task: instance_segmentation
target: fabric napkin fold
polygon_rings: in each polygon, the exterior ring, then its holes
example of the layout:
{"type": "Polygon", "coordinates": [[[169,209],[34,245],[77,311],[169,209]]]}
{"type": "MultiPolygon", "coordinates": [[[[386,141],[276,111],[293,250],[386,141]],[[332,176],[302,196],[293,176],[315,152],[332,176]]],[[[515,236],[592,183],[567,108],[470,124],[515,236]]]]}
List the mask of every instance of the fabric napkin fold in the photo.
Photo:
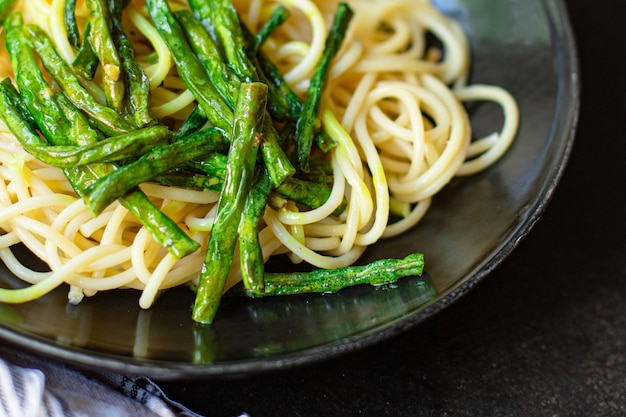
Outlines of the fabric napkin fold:
{"type": "Polygon", "coordinates": [[[94,376],[84,374],[62,364],[47,360],[3,346],[0,350],[0,417],[100,417],[123,416],[150,417],[203,417],[178,403],[169,399],[157,385],[148,378],[124,376],[112,373],[105,373],[94,376]]]}

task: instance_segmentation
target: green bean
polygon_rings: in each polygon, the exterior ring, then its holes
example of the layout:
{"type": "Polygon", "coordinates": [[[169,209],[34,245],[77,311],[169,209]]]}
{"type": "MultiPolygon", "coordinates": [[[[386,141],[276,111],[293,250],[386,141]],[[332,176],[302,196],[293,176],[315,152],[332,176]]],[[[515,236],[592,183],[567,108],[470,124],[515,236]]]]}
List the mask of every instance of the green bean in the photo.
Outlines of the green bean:
{"type": "Polygon", "coordinates": [[[308,170],[308,162],[315,133],[321,123],[318,116],[319,104],[324,88],[331,61],[340,48],[353,14],[353,12],[346,3],[339,3],[335,15],[332,26],[326,40],[324,52],[317,64],[304,100],[302,113],[297,123],[295,136],[297,163],[298,167],[304,171],[308,170]]]}
{"type": "Polygon", "coordinates": [[[106,176],[100,179],[94,184],[87,188],[84,198],[86,204],[92,212],[98,214],[114,201],[123,196],[138,185],[149,180],[155,176],[162,174],[192,159],[202,157],[215,151],[222,139],[220,131],[211,128],[199,131],[169,144],[155,146],[149,151],[133,162],[120,167],[106,176]]]}
{"type": "Polygon", "coordinates": [[[413,253],[401,259],[392,258],[377,260],[365,265],[354,265],[343,268],[329,269],[321,269],[307,272],[279,273],[266,272],[264,276],[265,286],[264,291],[246,290],[247,295],[256,298],[279,295],[291,295],[295,294],[319,292],[325,293],[336,292],[346,287],[363,284],[380,285],[392,283],[404,277],[422,275],[424,266],[424,256],[420,253],[413,253]]]}
{"type": "Polygon", "coordinates": [[[46,69],[54,78],[72,102],[79,108],[84,111],[97,122],[100,129],[107,134],[113,135],[130,131],[132,128],[122,115],[121,115],[113,109],[99,104],[87,91],[80,83],[69,65],[59,55],[47,34],[40,27],[30,24],[24,25],[24,30],[26,37],[37,53],[46,69]]]}
{"type": "Polygon", "coordinates": [[[267,86],[261,83],[242,83],[240,88],[235,113],[231,146],[228,156],[227,172],[223,190],[220,195],[216,216],[211,232],[205,259],[199,281],[192,316],[195,321],[203,323],[211,323],[216,313],[222,295],[237,241],[237,229],[250,187],[255,168],[258,148],[262,139],[264,112],[267,96],[267,86]]]}
{"type": "Polygon", "coordinates": [[[122,72],[122,66],[120,57],[114,41],[111,34],[112,30],[111,24],[112,20],[107,4],[107,0],[86,0],[86,4],[89,11],[89,20],[92,26],[90,34],[91,43],[99,59],[103,72],[102,81],[104,90],[109,106],[118,110],[122,110],[125,92],[125,86],[121,78],[122,72]]]}

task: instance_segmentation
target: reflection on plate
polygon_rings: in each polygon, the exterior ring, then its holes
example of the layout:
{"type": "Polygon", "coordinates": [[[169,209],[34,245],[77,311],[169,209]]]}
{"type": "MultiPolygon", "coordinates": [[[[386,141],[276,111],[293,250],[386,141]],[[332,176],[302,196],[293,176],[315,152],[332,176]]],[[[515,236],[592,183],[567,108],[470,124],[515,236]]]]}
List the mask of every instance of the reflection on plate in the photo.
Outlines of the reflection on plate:
{"type": "MultiPolygon", "coordinates": [[[[392,286],[378,287],[364,286],[349,288],[337,294],[307,295],[250,300],[239,297],[225,297],[213,327],[197,326],[191,321],[190,310],[193,295],[184,288],[172,290],[158,300],[154,308],[144,311],[137,306],[138,295],[132,291],[101,293],[75,306],[67,304],[66,289],[59,290],[37,301],[22,305],[0,305],[0,337],[38,354],[81,365],[162,378],[206,377],[257,372],[319,360],[368,345],[412,326],[444,308],[470,289],[508,255],[528,232],[545,207],[560,177],[571,147],[578,106],[578,89],[576,56],[564,5],[558,0],[501,1],[496,4],[488,0],[435,0],[436,6],[461,21],[470,36],[473,58],[472,81],[501,85],[515,96],[520,106],[521,126],[516,141],[506,156],[495,166],[473,177],[454,179],[435,199],[429,212],[415,230],[371,247],[362,262],[384,257],[396,257],[415,251],[425,252],[427,273],[421,278],[407,278],[392,286]]],[[[500,121],[499,109],[487,105],[471,109],[477,137],[492,130],[500,121]]],[[[2,286],[20,286],[18,281],[3,266],[0,270],[0,281],[2,286]]]]}

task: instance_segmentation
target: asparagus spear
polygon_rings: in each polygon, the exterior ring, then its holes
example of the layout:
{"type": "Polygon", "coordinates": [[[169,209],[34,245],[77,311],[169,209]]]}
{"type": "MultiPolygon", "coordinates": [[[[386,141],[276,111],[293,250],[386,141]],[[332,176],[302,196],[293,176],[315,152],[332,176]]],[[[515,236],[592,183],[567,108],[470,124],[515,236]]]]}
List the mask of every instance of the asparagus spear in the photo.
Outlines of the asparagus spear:
{"type": "MultiPolygon", "coordinates": [[[[150,233],[158,244],[165,248],[176,258],[181,258],[193,252],[199,248],[199,244],[189,237],[167,216],[156,207],[143,192],[136,188],[131,190],[118,200],[150,233]]],[[[113,164],[98,163],[90,165],[82,173],[82,177],[78,183],[82,185],[77,191],[80,196],[84,197],[86,188],[94,183],[99,179],[113,172],[115,168],[113,164]]],[[[73,114],[72,120],[80,120],[83,115],[69,100],[64,105],[68,114],[73,114]]],[[[81,135],[82,138],[94,137],[89,135],[81,135]]],[[[82,126],[88,126],[86,122],[82,126]]]]}
{"type": "Polygon", "coordinates": [[[222,138],[220,131],[212,128],[207,128],[185,137],[170,144],[159,145],[154,147],[135,161],[122,166],[109,174],[101,178],[86,189],[84,197],[85,203],[94,213],[98,214],[114,201],[124,195],[138,185],[149,180],[155,176],[173,169],[191,159],[203,157],[215,151],[220,145],[222,138]]]}
{"type": "Polygon", "coordinates": [[[154,177],[153,177],[151,181],[164,185],[201,190],[221,191],[223,187],[223,182],[221,179],[207,175],[195,173],[189,173],[176,171],[154,177]]]}
{"type": "Polygon", "coordinates": [[[204,66],[212,83],[223,99],[227,102],[230,107],[234,107],[240,82],[239,78],[227,64],[223,60],[217,47],[209,34],[198,20],[193,15],[191,11],[187,10],[179,10],[175,15],[183,29],[191,47],[204,66]]]}
{"type": "Polygon", "coordinates": [[[67,132],[70,128],[69,122],[54,98],[54,93],[47,83],[38,67],[32,52],[28,47],[22,34],[23,22],[22,14],[14,13],[6,18],[4,26],[6,32],[5,39],[6,45],[15,75],[17,84],[30,113],[35,119],[44,136],[57,144],[66,144],[67,132]]]}
{"type": "MultiPolygon", "coordinates": [[[[213,22],[214,14],[201,16],[204,26],[189,10],[181,10],[176,12],[176,16],[183,27],[194,51],[205,66],[214,84],[223,97],[232,106],[234,96],[239,82],[260,81],[266,82],[257,71],[253,54],[243,57],[241,51],[249,52],[243,47],[246,41],[243,32],[239,26],[239,20],[228,7],[231,21],[216,11],[216,15],[221,16],[220,22],[213,22]],[[225,48],[220,37],[212,36],[207,29],[207,26],[211,28],[218,27],[237,27],[239,34],[235,35],[238,41],[229,40],[228,51],[238,50],[223,57],[225,48]],[[231,62],[232,58],[239,62],[231,62]]],[[[286,100],[283,95],[285,91],[268,90],[268,108],[272,116],[278,120],[287,120],[291,114],[287,109],[286,100]]],[[[197,3],[192,2],[192,6],[199,7],[204,15],[207,9],[203,8],[197,3]]],[[[227,33],[228,29],[221,32],[227,33]]]]}
{"type": "MultiPolygon", "coordinates": [[[[185,37],[185,32],[170,9],[165,0],[147,0],[148,11],[152,20],[171,52],[178,69],[179,73],[198,102],[199,106],[204,114],[213,125],[225,132],[229,132],[232,126],[233,118],[233,113],[232,109],[216,89],[209,77],[201,61],[197,58],[185,37]]],[[[286,178],[292,175],[296,171],[278,143],[278,135],[270,119],[266,118],[264,122],[265,139],[262,145],[262,155],[274,185],[278,185],[286,178]]]]}
{"type": "Polygon", "coordinates": [[[120,133],[125,133],[133,129],[131,126],[124,118],[124,117],[113,109],[99,104],[87,91],[80,83],[69,65],[61,58],[47,34],[40,27],[30,24],[24,25],[24,32],[28,40],[39,56],[45,68],[54,78],[64,91],[70,100],[79,108],[84,111],[97,122],[100,129],[106,133],[112,135],[120,133]]]}
{"type": "MultiPolygon", "coordinates": [[[[88,131],[83,134],[74,132],[67,120],[81,120],[82,114],[70,102],[61,107],[45,81],[26,40],[23,36],[23,21],[20,14],[12,14],[7,20],[6,31],[6,43],[23,101],[46,138],[53,145],[76,145],[78,140],[91,141],[98,135],[88,131]],[[73,115],[68,119],[66,113],[73,115]]],[[[171,252],[175,256],[180,258],[194,251],[200,246],[190,238],[170,219],[154,206],[146,196],[137,189],[120,199],[120,203],[132,213],[152,235],[156,241],[171,252]]],[[[65,174],[78,195],[82,196],[86,187],[95,182],[98,178],[111,172],[115,167],[111,164],[93,164],[86,167],[79,167],[63,169],[65,174]]],[[[88,123],[81,123],[88,130],[88,123]]]]}
{"type": "Polygon", "coordinates": [[[176,140],[197,131],[204,126],[205,126],[208,120],[204,114],[199,106],[196,106],[183,122],[176,132],[175,131],[174,140],[176,140]]]}
{"type": "MultiPolygon", "coordinates": [[[[332,190],[325,184],[296,177],[291,177],[286,179],[283,183],[274,189],[274,191],[284,197],[313,209],[317,208],[324,204],[330,196],[332,190]]],[[[189,165],[213,177],[223,181],[227,167],[227,156],[218,153],[211,154],[211,158],[200,162],[192,161],[189,165]]],[[[347,201],[344,197],[343,203],[335,210],[334,214],[338,215],[342,213],[347,205],[347,201]]]]}
{"type": "Polygon", "coordinates": [[[109,106],[118,110],[122,109],[125,91],[125,86],[121,78],[122,70],[121,60],[111,34],[112,29],[111,26],[112,19],[108,9],[107,0],[86,0],[87,7],[89,11],[89,17],[92,28],[90,33],[91,43],[98,57],[103,70],[102,81],[106,98],[109,106]]]}
{"type": "Polygon", "coordinates": [[[220,195],[216,216],[209,240],[205,259],[199,281],[192,316],[195,321],[203,323],[211,323],[217,310],[232,260],[233,253],[237,240],[237,229],[252,179],[258,150],[261,141],[265,106],[267,97],[267,86],[261,83],[243,83],[240,88],[236,107],[231,146],[228,156],[229,161],[223,190],[220,195]]]}
{"type": "Polygon", "coordinates": [[[168,46],[178,70],[179,74],[196,99],[204,114],[214,126],[225,132],[230,132],[233,115],[233,111],[224,101],[211,82],[202,64],[196,56],[185,38],[185,34],[182,28],[171,11],[166,0],[147,0],[146,4],[151,18],[157,29],[168,46]]]}
{"type": "Polygon", "coordinates": [[[134,117],[135,123],[138,127],[146,126],[157,122],[151,111],[150,104],[150,82],[147,76],[135,58],[135,53],[132,45],[125,32],[122,21],[123,1],[119,0],[109,0],[110,13],[112,21],[112,37],[119,54],[121,65],[128,89],[128,99],[131,113],[134,117]]]}
{"type": "Polygon", "coordinates": [[[91,25],[87,22],[84,32],[83,39],[79,46],[78,51],[72,63],[73,68],[77,74],[88,80],[92,80],[96,72],[99,65],[99,60],[97,55],[93,48],[90,39],[91,25]]]}
{"type": "MultiPolygon", "coordinates": [[[[323,184],[293,177],[288,179],[275,190],[280,195],[298,203],[303,204],[312,209],[318,208],[328,200],[332,191],[330,188],[323,184]]],[[[341,205],[334,210],[333,214],[337,216],[344,212],[348,201],[344,198],[341,205]]]]}
{"type": "Polygon", "coordinates": [[[315,132],[321,123],[318,116],[319,104],[326,80],[331,61],[338,51],[342,43],[353,14],[353,12],[346,3],[340,3],[337,8],[331,29],[326,39],[325,48],[321,58],[316,65],[316,67],[305,96],[302,113],[297,123],[295,137],[297,161],[299,168],[305,171],[308,170],[308,162],[311,151],[313,140],[315,136],[315,132]]]}
{"type": "Polygon", "coordinates": [[[75,48],[79,49],[81,45],[80,38],[79,30],[77,25],[75,13],[76,4],[76,0],[65,0],[64,5],[64,21],[67,33],[69,43],[75,48]]]}
{"type": "Polygon", "coordinates": [[[257,39],[242,22],[241,27],[245,44],[245,49],[250,61],[254,62],[261,81],[265,82],[269,87],[269,97],[268,108],[274,118],[280,121],[296,121],[301,111],[302,104],[299,98],[287,83],[279,69],[276,66],[262,51],[256,49],[256,45],[257,39]]]}
{"type": "Polygon", "coordinates": [[[243,34],[240,27],[239,18],[231,0],[214,0],[210,2],[210,7],[207,7],[207,0],[190,0],[191,9],[197,13],[199,18],[214,38],[214,40],[221,48],[227,63],[242,82],[250,82],[259,80],[256,69],[248,59],[248,56],[245,54],[243,34]]]}
{"type": "MultiPolygon", "coordinates": [[[[257,81],[256,73],[251,63],[247,61],[228,66],[223,62],[220,50],[204,27],[189,11],[181,10],[176,15],[188,38],[190,45],[203,64],[213,84],[224,100],[230,107],[234,106],[240,82],[245,82],[250,79],[257,81]],[[234,66],[238,67],[240,72],[248,73],[243,77],[233,70],[234,66]]],[[[277,186],[294,173],[294,169],[284,153],[280,145],[279,135],[271,121],[271,115],[266,115],[264,131],[266,139],[261,148],[268,169],[268,173],[272,179],[273,185],[277,186]]],[[[276,101],[281,99],[278,95],[268,92],[268,107],[273,108],[276,101]]],[[[241,54],[232,54],[238,59],[241,54]]]]}
{"type": "Polygon", "coordinates": [[[139,130],[126,134],[109,138],[83,146],[62,145],[56,146],[48,144],[29,123],[20,106],[16,91],[12,87],[10,80],[6,79],[0,83],[0,112],[6,124],[15,135],[26,151],[45,163],[62,168],[69,168],[101,162],[112,162],[136,156],[154,148],[156,144],[166,143],[171,136],[171,132],[165,126],[156,126],[139,130]]]}
{"type": "Polygon", "coordinates": [[[266,272],[264,276],[265,286],[264,291],[246,290],[247,295],[257,298],[278,295],[288,295],[317,292],[325,293],[338,291],[346,287],[362,284],[380,285],[394,282],[401,278],[411,276],[419,276],[423,273],[424,263],[424,256],[420,253],[413,253],[401,259],[392,258],[377,260],[365,265],[356,265],[334,269],[323,269],[306,272],[284,273],[274,273],[266,272]]]}
{"type": "Polygon", "coordinates": [[[258,227],[266,208],[268,198],[272,188],[271,183],[264,168],[259,166],[256,172],[256,177],[249,193],[246,199],[238,230],[239,235],[240,267],[244,287],[254,293],[259,292],[264,292],[265,288],[264,275],[264,261],[258,235],[258,227]]]}
{"type": "MultiPolygon", "coordinates": [[[[263,24],[254,37],[254,40],[252,46],[252,51],[255,55],[259,52],[262,45],[271,35],[279,27],[290,17],[290,13],[284,5],[280,4],[275,8],[267,21],[263,24]]],[[[242,33],[244,37],[245,42],[245,33],[242,33]]],[[[242,23],[242,30],[244,26],[242,23]]]]}

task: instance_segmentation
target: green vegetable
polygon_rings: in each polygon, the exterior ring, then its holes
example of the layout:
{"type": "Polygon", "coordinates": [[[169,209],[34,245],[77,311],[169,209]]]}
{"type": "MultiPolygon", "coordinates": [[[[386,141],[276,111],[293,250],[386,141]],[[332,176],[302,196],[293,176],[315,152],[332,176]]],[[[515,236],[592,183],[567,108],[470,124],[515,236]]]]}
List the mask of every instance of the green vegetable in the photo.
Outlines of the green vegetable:
{"type": "MultiPolygon", "coordinates": [[[[312,209],[322,206],[328,199],[332,191],[329,187],[323,184],[293,177],[287,180],[282,184],[276,188],[276,192],[289,199],[298,203],[303,204],[312,209]]],[[[347,205],[347,200],[344,198],[341,205],[335,209],[333,214],[338,216],[344,211],[347,205]]]]}
{"type": "Polygon", "coordinates": [[[413,253],[401,259],[393,259],[393,258],[377,260],[365,265],[354,265],[343,268],[314,270],[309,272],[283,273],[264,273],[265,291],[257,291],[247,290],[248,295],[254,298],[278,295],[289,295],[305,293],[321,292],[325,293],[338,291],[346,287],[363,284],[380,285],[394,282],[401,278],[411,276],[419,276],[423,273],[424,263],[424,256],[420,253],[413,253]]]}
{"type": "Polygon", "coordinates": [[[240,87],[235,113],[231,147],[229,151],[227,171],[223,189],[218,202],[216,217],[212,228],[205,259],[200,277],[192,316],[195,321],[203,323],[211,323],[216,313],[228,274],[238,236],[237,230],[250,188],[255,167],[258,149],[263,137],[262,133],[267,95],[267,86],[260,83],[244,84],[240,87]]]}
{"type": "Polygon", "coordinates": [[[129,110],[135,120],[135,124],[139,127],[143,127],[157,122],[151,111],[150,104],[150,82],[147,76],[135,58],[135,53],[131,42],[125,32],[122,21],[123,2],[119,0],[109,0],[110,12],[112,23],[112,37],[119,54],[121,62],[122,73],[125,77],[126,84],[128,88],[128,94],[129,110]]]}
{"type": "Polygon", "coordinates": [[[67,132],[70,128],[70,124],[54,98],[55,94],[48,85],[37,65],[35,58],[22,33],[23,21],[21,14],[15,13],[6,18],[4,26],[6,32],[5,41],[15,75],[17,85],[23,98],[23,102],[43,133],[45,137],[56,144],[66,144],[67,138],[67,132]]]}
{"type": "Polygon", "coordinates": [[[223,60],[217,47],[209,34],[198,20],[193,15],[191,11],[187,10],[179,10],[175,15],[184,30],[189,43],[197,57],[202,63],[212,83],[223,99],[228,103],[229,107],[234,107],[239,87],[241,82],[237,75],[233,71],[223,60]]]}
{"type": "Polygon", "coordinates": [[[0,0],[0,25],[8,15],[12,13],[14,7],[17,2],[17,0],[0,0]]]}
{"type": "MultiPolygon", "coordinates": [[[[277,6],[269,20],[255,36],[242,24],[231,0],[189,0],[191,10],[171,11],[167,0],[146,0],[149,16],[171,52],[177,70],[198,105],[176,131],[159,124],[150,110],[150,82],[136,59],[133,46],[124,29],[122,15],[127,0],[86,0],[89,16],[81,40],[75,17],[76,0],[64,0],[64,18],[70,44],[77,49],[77,57],[70,66],[64,61],[43,29],[35,25],[24,25],[21,14],[10,14],[14,0],[0,0],[0,16],[6,31],[5,40],[15,75],[16,88],[9,79],[0,81],[0,115],[26,151],[45,162],[62,168],[73,188],[95,215],[117,199],[174,257],[182,258],[200,247],[137,188],[146,181],[205,190],[221,191],[196,294],[191,318],[199,324],[213,322],[233,260],[234,250],[238,247],[244,294],[255,297],[312,292],[335,292],[347,286],[367,283],[377,285],[393,282],[405,276],[422,275],[424,255],[417,253],[402,259],[386,259],[359,266],[307,272],[285,273],[265,272],[258,229],[269,200],[287,199],[314,209],[326,203],[332,191],[328,157],[311,152],[313,144],[326,153],[337,144],[320,130],[319,107],[331,62],[341,46],[353,13],[346,3],[339,3],[326,46],[302,103],[277,68],[260,49],[262,44],[290,15],[285,6],[277,6]],[[100,104],[80,83],[92,78],[101,67],[107,105],[100,104]],[[54,80],[54,89],[48,84],[37,59],[54,80]],[[298,173],[284,151],[294,149],[298,173]]],[[[346,199],[333,215],[342,214],[346,199]]]]}
{"type": "Polygon", "coordinates": [[[308,162],[314,137],[317,130],[321,123],[318,116],[319,104],[327,77],[331,61],[339,50],[352,17],[354,13],[346,3],[340,3],[337,8],[331,29],[326,39],[325,48],[321,58],[316,65],[315,71],[311,79],[309,87],[306,94],[301,115],[297,123],[295,137],[297,161],[299,168],[305,171],[308,170],[308,162]]]}
{"type": "Polygon", "coordinates": [[[241,82],[251,82],[259,80],[255,67],[248,59],[243,46],[245,44],[239,21],[239,18],[231,0],[213,0],[209,2],[205,0],[190,0],[191,9],[194,10],[209,32],[213,36],[216,43],[221,49],[227,63],[232,69],[241,82]],[[210,3],[209,7],[205,4],[210,3]]]}
{"type": "Polygon", "coordinates": [[[208,121],[206,117],[200,108],[201,107],[196,106],[191,113],[187,117],[175,133],[174,140],[176,140],[197,131],[204,126],[205,126],[208,121]]]}
{"type": "Polygon", "coordinates": [[[257,70],[262,81],[268,84],[270,91],[270,95],[269,110],[276,119],[282,121],[296,121],[301,113],[302,104],[299,98],[284,79],[283,75],[273,62],[261,51],[261,46],[277,28],[281,25],[289,18],[290,14],[288,10],[282,5],[278,5],[273,11],[270,17],[254,36],[242,21],[241,26],[245,49],[250,60],[255,63],[257,70]]]}
{"type": "Polygon", "coordinates": [[[245,44],[245,49],[250,61],[256,65],[259,78],[269,86],[269,96],[268,109],[272,115],[276,120],[283,121],[295,122],[298,118],[301,111],[302,104],[299,98],[287,83],[280,71],[272,61],[261,51],[255,49],[257,40],[250,32],[248,28],[242,22],[241,26],[245,44]]]}
{"type": "MultiPolygon", "coordinates": [[[[286,178],[284,182],[273,190],[284,197],[313,209],[317,208],[324,204],[328,199],[332,191],[327,185],[320,182],[311,181],[295,177],[286,178]]],[[[227,156],[215,152],[209,159],[199,161],[192,161],[189,165],[223,182],[227,168],[227,156]]],[[[342,213],[347,205],[347,199],[344,198],[342,204],[335,210],[334,214],[338,215],[342,213]]],[[[266,183],[258,186],[262,188],[266,187],[266,183]]]]}
{"type": "MultiPolygon", "coordinates": [[[[269,18],[262,26],[254,37],[254,41],[252,47],[252,51],[255,55],[259,52],[262,45],[275,31],[279,27],[290,17],[290,13],[286,7],[283,4],[276,6],[269,18]]],[[[243,33],[244,37],[245,39],[245,33],[243,33]]]]}
{"type": "Polygon", "coordinates": [[[81,84],[69,65],[60,57],[48,35],[40,28],[35,25],[29,24],[24,26],[24,32],[28,40],[37,53],[46,69],[54,78],[75,106],[84,111],[97,123],[99,128],[104,132],[111,135],[129,132],[133,128],[120,113],[113,109],[99,104],[87,91],[81,84]]]}
{"type": "MultiPolygon", "coordinates": [[[[107,138],[97,142],[93,142],[85,146],[74,146],[70,145],[60,146],[49,145],[33,128],[28,122],[19,106],[15,90],[11,91],[6,82],[10,81],[6,78],[0,85],[0,111],[5,122],[9,128],[15,135],[26,151],[45,163],[62,168],[69,168],[101,162],[111,162],[133,157],[148,151],[158,144],[166,143],[171,136],[171,132],[165,126],[157,126],[134,131],[127,134],[107,138]]],[[[79,121],[73,125],[78,126],[79,121]]]]}
{"type": "Polygon", "coordinates": [[[164,185],[201,190],[221,191],[223,187],[223,181],[218,178],[196,173],[188,173],[175,171],[166,174],[153,177],[151,181],[164,185]]]}
{"type": "Polygon", "coordinates": [[[264,277],[264,261],[258,235],[259,231],[259,225],[266,208],[268,197],[272,189],[270,180],[265,170],[261,167],[257,167],[256,176],[250,191],[246,199],[238,230],[239,236],[240,266],[244,287],[253,292],[263,292],[265,288],[264,277]]]}
{"type": "Polygon", "coordinates": [[[171,11],[166,0],[147,0],[146,4],[151,18],[156,28],[167,45],[171,53],[178,70],[179,74],[198,102],[199,106],[211,124],[225,132],[230,132],[232,127],[233,111],[222,98],[212,83],[204,67],[193,51],[186,39],[185,32],[171,11]]]}
{"type": "Polygon", "coordinates": [[[88,80],[92,80],[96,72],[99,65],[99,59],[91,43],[90,38],[91,26],[88,21],[86,25],[82,42],[79,46],[78,51],[72,63],[72,66],[76,74],[88,80]]]}
{"type": "Polygon", "coordinates": [[[79,31],[76,20],[75,12],[76,4],[76,0],[65,0],[64,5],[64,21],[69,43],[75,48],[79,49],[81,44],[79,31]]]}
{"type": "MultiPolygon", "coordinates": [[[[197,250],[201,246],[188,236],[167,216],[154,205],[143,192],[142,193],[137,187],[118,199],[119,203],[129,211],[148,231],[159,245],[165,248],[176,258],[181,258],[197,250]]],[[[106,163],[90,164],[83,172],[80,181],[81,186],[77,193],[83,198],[85,194],[85,190],[99,179],[113,172],[116,167],[112,164],[106,163]]],[[[67,112],[74,112],[73,120],[80,120],[82,113],[67,100],[67,112]]],[[[91,136],[86,135],[80,137],[87,138],[91,136]]]]}
{"type": "Polygon", "coordinates": [[[113,108],[118,110],[122,109],[125,91],[125,85],[121,77],[122,71],[122,66],[120,57],[111,33],[112,31],[111,25],[112,21],[107,2],[107,0],[86,0],[86,4],[89,11],[89,20],[92,27],[90,34],[91,43],[99,59],[103,72],[102,81],[104,90],[108,105],[113,108]]]}
{"type": "MultiPolygon", "coordinates": [[[[19,89],[21,101],[48,142],[52,145],[70,146],[90,145],[100,136],[91,129],[87,121],[79,110],[74,105],[74,101],[66,100],[64,95],[55,95],[45,81],[32,52],[26,35],[36,36],[38,40],[42,30],[32,25],[24,25],[20,14],[12,14],[5,22],[7,47],[19,89]]],[[[154,206],[142,192],[135,189],[120,199],[120,203],[132,213],[152,235],[156,241],[177,257],[182,257],[198,249],[199,244],[190,238],[170,219],[154,206]]],[[[86,188],[115,169],[111,163],[97,163],[82,167],[65,168],[64,172],[68,180],[79,196],[83,196],[86,188]]],[[[41,40],[44,51],[60,60],[65,65],[45,34],[41,40]]],[[[67,65],[56,70],[71,72],[67,65]]],[[[93,100],[81,86],[81,93],[93,100]]],[[[73,79],[79,87],[78,81],[73,79]]],[[[111,109],[101,106],[102,109],[111,109]]],[[[29,121],[29,127],[33,127],[29,121]]]]}
{"type": "MultiPolygon", "coordinates": [[[[256,69],[245,53],[243,36],[238,17],[234,8],[229,0],[220,0],[209,4],[204,0],[192,0],[189,5],[212,36],[216,46],[223,55],[226,62],[240,82],[258,82],[259,78],[256,69]]],[[[271,120],[271,115],[266,115],[264,127],[265,139],[261,151],[273,185],[277,186],[295,173],[295,169],[285,154],[279,142],[279,136],[271,120]]],[[[232,102],[232,98],[225,98],[228,104],[232,102]]],[[[233,87],[221,89],[231,92],[233,87]]],[[[270,93],[267,100],[271,102],[273,98],[270,93]]],[[[212,71],[211,66],[207,70],[212,71]]]]}
{"type": "Polygon", "coordinates": [[[135,161],[122,166],[100,179],[85,190],[84,200],[86,204],[94,213],[98,214],[114,201],[124,195],[138,185],[149,180],[155,176],[173,169],[191,159],[203,157],[215,151],[222,139],[220,131],[212,128],[208,128],[182,138],[170,144],[159,145],[154,147],[135,161]]]}

